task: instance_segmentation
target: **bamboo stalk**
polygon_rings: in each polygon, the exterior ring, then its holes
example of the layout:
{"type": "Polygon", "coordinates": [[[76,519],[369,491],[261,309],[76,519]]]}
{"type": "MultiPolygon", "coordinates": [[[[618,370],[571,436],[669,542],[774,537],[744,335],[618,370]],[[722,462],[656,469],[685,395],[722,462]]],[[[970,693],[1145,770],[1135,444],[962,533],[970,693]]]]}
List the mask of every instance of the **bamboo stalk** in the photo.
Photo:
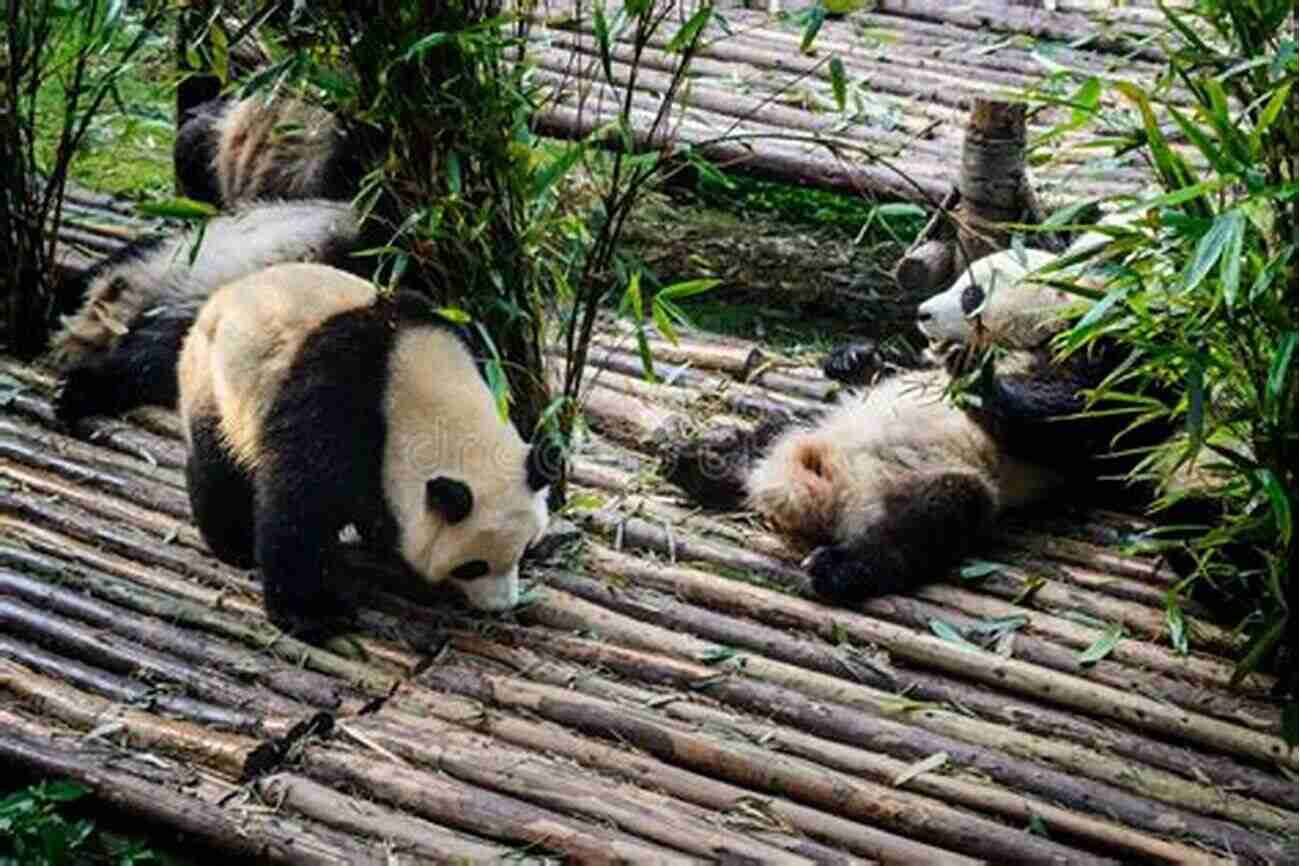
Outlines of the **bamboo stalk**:
{"type": "Polygon", "coordinates": [[[72,779],[90,788],[95,798],[135,818],[161,824],[233,858],[232,862],[262,862],[301,866],[389,866],[393,861],[344,835],[298,825],[261,811],[233,810],[216,804],[222,798],[212,792],[209,784],[201,797],[177,792],[180,785],[160,784],[121,769],[122,758],[118,751],[82,747],[75,749],[59,746],[50,738],[35,739],[27,732],[20,733],[14,717],[0,709],[0,762],[20,765],[42,775],[72,779]]]}
{"type": "MultiPolygon", "coordinates": [[[[692,733],[675,724],[668,725],[650,713],[597,700],[570,691],[446,666],[427,670],[420,679],[440,691],[469,696],[504,709],[528,710],[565,726],[643,749],[661,760],[694,769],[713,779],[720,778],[752,790],[767,790],[817,805],[833,814],[876,815],[885,818],[893,814],[897,801],[888,797],[882,805],[865,796],[856,796],[851,779],[840,785],[828,785],[826,777],[808,772],[765,752],[758,761],[744,759],[730,743],[721,743],[692,733]]],[[[862,852],[890,864],[933,862],[973,863],[978,861],[878,830],[869,837],[873,849],[862,852]]]]}
{"type": "Polygon", "coordinates": [[[364,697],[346,688],[337,680],[261,654],[249,654],[245,648],[150,617],[140,616],[98,601],[92,597],[0,568],[0,593],[9,593],[43,612],[63,615],[121,635],[176,658],[191,661],[205,671],[214,668],[241,680],[251,680],[263,687],[295,700],[278,711],[300,713],[307,712],[301,701],[313,707],[352,713],[365,703],[364,697]]]}
{"type": "Polygon", "coordinates": [[[207,549],[198,531],[187,521],[180,521],[119,498],[100,495],[46,473],[9,464],[0,465],[0,476],[27,490],[36,492],[43,496],[54,497],[110,521],[137,526],[161,538],[175,536],[173,540],[192,550],[203,552],[207,549]]]}
{"type": "Polygon", "coordinates": [[[257,787],[263,799],[276,805],[278,809],[290,809],[324,825],[354,836],[381,840],[394,854],[416,862],[445,864],[496,863],[509,859],[509,850],[501,846],[492,845],[419,818],[373,804],[363,799],[343,795],[310,779],[291,773],[278,773],[258,781],[257,787]]]}
{"type": "MultiPolygon", "coordinates": [[[[1071,743],[1034,735],[938,708],[925,708],[909,714],[911,736],[920,736],[921,729],[940,740],[930,752],[947,750],[956,741],[1001,754],[1009,754],[1063,769],[1151,798],[1214,816],[1282,832],[1294,824],[1293,818],[1270,806],[1204,786],[1150,767],[1135,775],[1132,763],[1071,743]]],[[[543,599],[523,612],[520,618],[566,631],[589,630],[642,652],[669,653],[677,659],[702,659],[729,649],[682,633],[679,629],[657,627],[574,597],[548,590],[543,599]]],[[[751,685],[758,690],[795,691],[801,699],[827,701],[880,717],[895,712],[899,696],[758,655],[746,655],[743,660],[744,686],[725,681],[710,687],[710,694],[722,695],[734,686],[743,690],[751,685]]],[[[712,676],[711,668],[682,662],[688,666],[672,676],[682,684],[712,676]]],[[[562,584],[571,591],[595,591],[601,584],[571,575],[562,584]]],[[[620,649],[609,648],[610,656],[587,660],[613,664],[620,649]]],[[[642,664],[639,651],[630,672],[645,673],[649,663],[642,664]]],[[[630,608],[644,617],[656,608],[633,604],[630,608]]],[[[550,641],[548,648],[570,647],[560,641],[550,641]]],[[[672,670],[678,662],[663,661],[663,670],[672,670]]],[[[783,696],[769,698],[774,701],[795,699],[783,696]]]]}
{"type": "MultiPolygon", "coordinates": [[[[406,687],[398,692],[381,713],[403,727],[418,731],[430,716],[474,727],[506,741],[550,754],[562,755],[583,764],[719,812],[731,814],[754,800],[751,792],[731,784],[679,768],[637,751],[572,734],[557,725],[538,723],[500,713],[484,713],[479,703],[454,695],[433,693],[427,689],[406,687]]],[[[761,800],[761,811],[745,810],[745,816],[763,815],[778,829],[788,827],[816,839],[863,856],[878,858],[882,849],[891,850],[895,837],[858,822],[854,822],[794,803],[778,796],[761,800]]],[[[931,849],[910,847],[898,852],[904,863],[907,857],[923,857],[910,862],[932,862],[939,853],[931,849]]]]}
{"type": "Polygon", "coordinates": [[[93,692],[117,703],[144,705],[185,720],[254,737],[267,735],[258,716],[158,689],[137,680],[122,676],[47,652],[30,645],[0,635],[0,656],[50,678],[65,682],[80,690],[93,692]]]}
{"type": "Polygon", "coordinates": [[[615,786],[589,772],[576,772],[566,765],[537,753],[509,747],[492,738],[445,723],[426,722],[415,732],[406,725],[372,718],[363,723],[365,735],[406,760],[446,773],[464,782],[496,791],[564,814],[577,815],[688,854],[712,858],[724,852],[755,862],[809,863],[813,861],[714,825],[716,815],[687,809],[632,786],[615,786]]]}
{"type": "MultiPolygon", "coordinates": [[[[1148,800],[1123,790],[1041,765],[1018,760],[999,748],[983,748],[910,725],[850,712],[828,712],[824,700],[741,676],[720,674],[716,668],[649,655],[637,650],[557,634],[539,645],[537,633],[520,630],[517,635],[529,634],[528,644],[580,664],[604,666],[617,675],[632,677],[640,681],[699,691],[732,707],[744,709],[823,737],[849,743],[870,742],[898,758],[916,762],[942,751],[957,765],[1019,790],[1040,795],[1066,806],[1089,812],[1101,811],[1126,825],[1164,835],[1175,825],[1179,832],[1211,846],[1226,846],[1266,859],[1277,855],[1277,839],[1237,825],[1148,800]]],[[[530,700],[526,706],[556,721],[624,738],[632,734],[604,719],[601,728],[583,726],[583,715],[552,716],[555,701],[544,701],[540,707],[530,700]]],[[[425,675],[446,688],[455,675],[442,669],[425,675]]],[[[490,676],[494,699],[502,703],[502,684],[490,676]]],[[[908,715],[913,722],[937,713],[924,708],[908,715]]],[[[510,681],[507,690],[526,689],[533,686],[510,681]]],[[[745,772],[766,772],[761,768],[749,767],[745,772]]],[[[1291,819],[1274,810],[1281,822],[1291,819]]],[[[754,660],[745,658],[746,671],[754,660]]]]}
{"type": "Polygon", "coordinates": [[[302,755],[302,766],[310,776],[333,783],[351,785],[378,799],[408,809],[436,823],[456,827],[495,839],[506,840],[554,851],[579,863],[612,866],[624,863],[663,864],[667,866],[693,863],[693,859],[644,844],[623,834],[575,820],[526,803],[449,780],[446,776],[414,770],[387,760],[381,761],[366,755],[310,746],[302,755]]]}
{"type": "Polygon", "coordinates": [[[0,457],[61,475],[100,492],[116,495],[143,506],[159,510],[176,517],[185,518],[189,515],[189,503],[184,493],[178,490],[147,485],[134,473],[124,473],[119,469],[102,470],[60,457],[50,452],[48,443],[39,443],[11,434],[11,429],[6,429],[0,440],[0,457]]]}
{"type": "MultiPolygon", "coordinates": [[[[372,694],[385,695],[391,691],[393,680],[390,675],[374,666],[348,659],[284,634],[266,621],[249,621],[244,617],[234,617],[205,605],[170,594],[164,586],[153,589],[98,571],[65,572],[61,577],[108,601],[139,612],[216,634],[274,654],[291,663],[303,665],[319,673],[339,678],[351,685],[372,694]]],[[[7,526],[0,517],[0,531],[7,526]]]]}
{"type": "MultiPolygon", "coordinates": [[[[982,651],[970,651],[951,643],[845,609],[834,609],[829,621],[826,606],[790,597],[791,610],[799,610],[807,628],[824,636],[832,620],[861,642],[888,645],[892,653],[916,663],[977,680],[1033,698],[1047,698],[1056,703],[1176,739],[1182,739],[1269,764],[1278,761],[1294,766],[1295,754],[1280,738],[1249,731],[1141,696],[982,651]]],[[[618,525],[623,540],[662,551],[670,549],[666,533],[654,524],[634,517],[617,522],[598,513],[588,519],[608,534],[618,525]]],[[[727,605],[743,604],[738,610],[761,610],[772,603],[768,590],[727,580],[733,594],[727,605]]],[[[754,558],[749,551],[740,551],[734,558],[724,561],[736,564],[754,558]]],[[[679,550],[684,544],[675,538],[672,547],[679,550]]],[[[714,574],[707,578],[717,584],[714,574]]]]}
{"type": "MultiPolygon", "coordinates": [[[[1026,701],[926,671],[911,669],[877,669],[844,648],[790,636],[788,631],[745,619],[728,617],[658,596],[650,607],[641,606],[641,612],[660,624],[736,649],[742,648],[825,674],[853,679],[891,692],[905,692],[910,700],[948,705],[1025,732],[1052,739],[1065,739],[1172,772],[1190,780],[1202,781],[1207,775],[1229,790],[1289,809],[1297,808],[1296,786],[1281,777],[1269,777],[1216,754],[1193,754],[1184,747],[1173,746],[1036,703],[1026,701]]],[[[679,585],[669,578],[675,569],[656,567],[592,543],[585,550],[585,563],[594,571],[655,588],[666,596],[679,597],[679,585]]],[[[770,610],[757,612],[763,619],[781,620],[780,612],[770,610]]]]}
{"type": "MultiPolygon", "coordinates": [[[[189,694],[219,705],[247,708],[261,714],[289,715],[303,710],[302,705],[278,695],[243,686],[229,677],[214,671],[206,671],[156,652],[129,643],[114,635],[97,630],[93,633],[74,621],[37,609],[7,596],[0,599],[0,622],[7,633],[24,635],[87,661],[92,660],[114,672],[127,676],[145,677],[183,686],[189,694]]],[[[0,578],[11,584],[15,575],[0,568],[0,578]]]]}
{"type": "MultiPolygon", "coordinates": [[[[222,732],[185,721],[163,719],[78,690],[39,674],[10,660],[0,659],[0,689],[79,730],[89,731],[110,722],[118,726],[136,747],[152,749],[198,761],[231,780],[239,778],[245,757],[257,744],[255,739],[228,732],[222,732]]],[[[266,729],[277,734],[289,728],[294,720],[284,717],[268,716],[262,721],[266,729]]]]}
{"type": "Polygon", "coordinates": [[[120,474],[142,483],[159,483],[182,491],[186,488],[183,474],[176,469],[143,460],[139,454],[124,455],[113,450],[96,447],[91,443],[54,433],[16,417],[0,419],[0,433],[33,446],[44,446],[47,450],[55,451],[63,458],[104,472],[120,474]]]}
{"type": "MultiPolygon", "coordinates": [[[[576,689],[600,698],[663,707],[666,714],[706,730],[728,732],[784,753],[801,757],[820,765],[891,785],[911,765],[884,755],[818,738],[799,730],[729,713],[701,704],[688,693],[665,694],[611,680],[589,671],[542,658],[527,648],[487,641],[464,634],[453,637],[456,648],[508,665],[550,685],[576,689]]],[[[1135,852],[1156,862],[1224,866],[1232,862],[1202,851],[1155,838],[1118,825],[1009,792],[985,782],[968,781],[928,771],[906,782],[906,789],[1022,823],[1039,818],[1053,831],[1109,853],[1132,856],[1135,852]]]]}

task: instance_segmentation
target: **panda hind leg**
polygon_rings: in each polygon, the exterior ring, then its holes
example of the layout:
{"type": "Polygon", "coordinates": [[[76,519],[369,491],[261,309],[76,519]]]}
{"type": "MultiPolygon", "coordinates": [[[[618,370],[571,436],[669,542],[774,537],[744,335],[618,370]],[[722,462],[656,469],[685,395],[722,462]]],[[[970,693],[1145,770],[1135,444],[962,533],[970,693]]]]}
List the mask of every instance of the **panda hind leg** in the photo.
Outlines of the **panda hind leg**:
{"type": "Polygon", "coordinates": [[[849,542],[817,548],[805,561],[814,594],[837,605],[856,603],[877,596],[901,592],[932,579],[961,560],[981,536],[991,529],[996,507],[992,491],[979,476],[966,472],[932,473],[915,479],[884,497],[883,517],[849,542]]]}
{"type": "Polygon", "coordinates": [[[54,400],[54,414],[60,422],[70,425],[88,416],[116,414],[141,405],[155,405],[172,408],[179,402],[176,369],[184,339],[197,316],[198,303],[184,303],[138,315],[117,344],[105,354],[80,363],[66,373],[54,400]]]}
{"type": "Polygon", "coordinates": [[[186,464],[186,478],[193,518],[206,544],[217,558],[237,568],[251,568],[254,563],[254,533],[255,517],[254,492],[251,479],[232,459],[220,440],[216,416],[193,419],[190,425],[190,450],[186,464]]]}

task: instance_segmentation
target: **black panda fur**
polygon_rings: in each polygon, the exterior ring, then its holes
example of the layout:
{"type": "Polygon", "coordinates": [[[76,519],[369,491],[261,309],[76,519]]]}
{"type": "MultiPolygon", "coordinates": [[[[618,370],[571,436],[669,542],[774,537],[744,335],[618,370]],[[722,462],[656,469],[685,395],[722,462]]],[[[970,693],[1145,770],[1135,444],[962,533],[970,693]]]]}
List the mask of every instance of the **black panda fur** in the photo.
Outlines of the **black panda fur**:
{"type": "Polygon", "coordinates": [[[84,299],[78,312],[64,317],[60,330],[53,336],[47,360],[64,375],[55,403],[56,417],[69,424],[89,415],[117,413],[141,404],[176,405],[175,365],[183,338],[203,302],[221,285],[271,264],[293,261],[314,261],[358,269],[362,263],[351,256],[360,246],[360,227],[350,207],[343,203],[320,200],[257,204],[207,222],[194,262],[190,261],[196,230],[138,240],[97,264],[83,278],[80,294],[84,299]]]}
{"type": "Polygon", "coordinates": [[[369,548],[397,553],[426,584],[450,580],[479,608],[502,609],[516,602],[518,558],[546,528],[546,491],[552,472],[541,447],[528,447],[509,422],[502,419],[466,339],[422,298],[410,293],[382,296],[368,282],[325,266],[301,264],[272,267],[226,286],[208,301],[186,340],[178,370],[182,421],[189,449],[186,475],[195,521],[214,555],[237,566],[257,565],[262,573],[267,613],[283,627],[309,635],[347,614],[351,602],[329,576],[340,530],[353,525],[369,548]]]}
{"type": "Polygon", "coordinates": [[[332,113],[292,97],[255,95],[243,98],[222,97],[194,107],[180,124],[173,152],[175,179],[180,195],[228,209],[252,200],[320,198],[350,201],[358,192],[363,173],[367,139],[360,130],[343,130],[332,113]]]}

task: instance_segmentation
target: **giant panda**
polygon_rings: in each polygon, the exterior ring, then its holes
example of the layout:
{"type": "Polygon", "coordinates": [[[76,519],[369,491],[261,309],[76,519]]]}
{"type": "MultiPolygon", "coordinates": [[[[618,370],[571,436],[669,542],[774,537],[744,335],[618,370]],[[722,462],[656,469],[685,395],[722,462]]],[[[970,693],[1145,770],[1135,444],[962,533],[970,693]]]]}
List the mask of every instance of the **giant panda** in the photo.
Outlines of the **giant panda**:
{"type": "Polygon", "coordinates": [[[206,303],[185,341],[177,371],[184,436],[189,448],[186,475],[194,518],[208,546],[224,562],[261,569],[267,613],[283,627],[310,635],[346,612],[347,598],[326,580],[341,529],[354,526],[368,547],[397,552],[417,577],[430,584],[451,581],[478,610],[504,610],[518,602],[518,560],[547,527],[548,470],[541,447],[530,448],[503,418],[463,336],[424,299],[412,293],[381,294],[371,283],[325,265],[289,264],[268,268],[224,286],[206,303]]]}
{"type": "Polygon", "coordinates": [[[64,318],[52,341],[46,360],[64,376],[54,404],[57,418],[69,424],[89,415],[116,413],[140,404],[176,405],[175,365],[184,336],[203,302],[221,285],[272,264],[308,260],[357,269],[361,264],[350,255],[359,248],[360,228],[356,215],[346,203],[311,200],[259,203],[210,220],[204,226],[172,235],[150,237],[134,242],[96,265],[84,276],[79,292],[84,301],[75,313],[64,318]]]}
{"type": "Polygon", "coordinates": [[[366,150],[362,130],[344,130],[331,112],[293,97],[257,94],[242,98],[222,97],[194,106],[180,122],[173,152],[175,179],[179,194],[226,209],[254,200],[319,198],[350,200],[359,192],[366,150]]]}
{"type": "Polygon", "coordinates": [[[901,372],[846,400],[812,423],[788,422],[774,434],[770,426],[738,433],[732,452],[755,454],[749,465],[728,468],[739,475],[739,485],[714,478],[706,482],[681,467],[683,454],[677,454],[672,479],[688,479],[705,505],[752,508],[809,554],[804,560],[814,594],[839,605],[903,590],[935,577],[964,557],[1006,510],[1027,506],[1078,480],[1094,478],[1108,467],[1105,462],[1128,418],[1071,418],[1084,407],[1083,391],[1099,383],[1120,362],[1113,347],[1056,360],[1047,343],[1062,326],[1061,311],[1075,299],[1034,278],[1034,270],[1055,259],[1051,253],[1007,251],[973,263],[950,288],[919,308],[917,326],[935,340],[979,339],[1012,350],[998,360],[976,390],[979,402],[958,406],[948,397],[954,371],[944,366],[901,372]],[[723,501],[733,487],[741,492],[735,501],[723,501]]]}

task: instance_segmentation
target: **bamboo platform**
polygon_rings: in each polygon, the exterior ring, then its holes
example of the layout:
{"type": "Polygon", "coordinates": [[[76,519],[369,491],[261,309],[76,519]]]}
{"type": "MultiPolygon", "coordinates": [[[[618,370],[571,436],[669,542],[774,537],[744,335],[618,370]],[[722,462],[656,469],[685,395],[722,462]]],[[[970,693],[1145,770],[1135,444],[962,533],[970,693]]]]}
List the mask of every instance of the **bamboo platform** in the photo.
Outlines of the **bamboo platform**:
{"type": "MultiPolygon", "coordinates": [[[[1186,659],[1170,650],[1163,599],[1174,575],[1118,548],[1145,524],[1121,513],[1053,509],[1007,524],[970,574],[850,610],[829,608],[801,595],[796,556],[746,514],[704,514],[655,477],[654,439],[683,415],[720,422],[775,407],[811,415],[835,394],[815,368],[746,343],[694,332],[677,345],[652,343],[665,385],[640,380],[634,343],[611,323],[594,354],[587,413],[593,434],[574,463],[576,486],[544,558],[527,565],[528,603],[512,615],[492,619],[379,594],[352,636],[322,649],[282,636],[264,620],[255,577],[214,561],[190,521],[175,414],[154,409],[86,423],[74,437],[51,423],[52,378],[38,367],[0,360],[0,766],[83,780],[105,801],[248,861],[300,864],[515,862],[633,863],[1296,864],[1296,755],[1285,753],[1264,675],[1230,688],[1234,636],[1192,610],[1186,659]],[[1105,658],[1085,664],[1083,651],[1116,629],[1124,633],[1105,658]]],[[[112,201],[74,194],[68,240],[90,245],[68,268],[112,248],[139,226],[112,201]]]]}
{"type": "MultiPolygon", "coordinates": [[[[918,0],[871,0],[862,11],[825,21],[809,55],[800,52],[801,30],[797,22],[723,0],[693,65],[688,86],[679,96],[666,128],[678,142],[699,145],[701,155],[736,172],[880,198],[938,205],[954,183],[964,124],[972,97],[1013,98],[1059,69],[1131,81],[1149,91],[1162,69],[1162,16],[1151,1],[1112,3],[1107,0],[1058,0],[1053,11],[1041,2],[918,0]],[[832,55],[841,59],[849,86],[846,112],[837,110],[829,71],[832,55]]],[[[529,49],[538,82],[550,88],[554,102],[539,117],[543,132],[568,139],[585,135],[612,121],[631,74],[632,47],[625,41],[614,44],[611,74],[619,89],[606,85],[590,13],[575,17],[571,0],[549,0],[538,5],[529,49]]],[[[1085,135],[1071,132],[1030,154],[1036,192],[1048,206],[1081,198],[1131,193],[1149,179],[1148,168],[1135,153],[1117,159],[1084,144],[1085,135]]],[[[669,21],[642,56],[631,101],[633,135],[641,147],[661,146],[662,140],[651,141],[654,115],[678,57],[666,49],[679,25],[669,21]]],[[[1070,117],[1068,108],[1034,112],[1030,125],[1030,142],[1070,117]]],[[[1062,84],[1062,99],[1080,86],[1077,77],[1062,84]]],[[[807,4],[786,2],[786,12],[794,13],[807,4]]],[[[686,3],[679,16],[684,21],[692,7],[686,3]]]]}

